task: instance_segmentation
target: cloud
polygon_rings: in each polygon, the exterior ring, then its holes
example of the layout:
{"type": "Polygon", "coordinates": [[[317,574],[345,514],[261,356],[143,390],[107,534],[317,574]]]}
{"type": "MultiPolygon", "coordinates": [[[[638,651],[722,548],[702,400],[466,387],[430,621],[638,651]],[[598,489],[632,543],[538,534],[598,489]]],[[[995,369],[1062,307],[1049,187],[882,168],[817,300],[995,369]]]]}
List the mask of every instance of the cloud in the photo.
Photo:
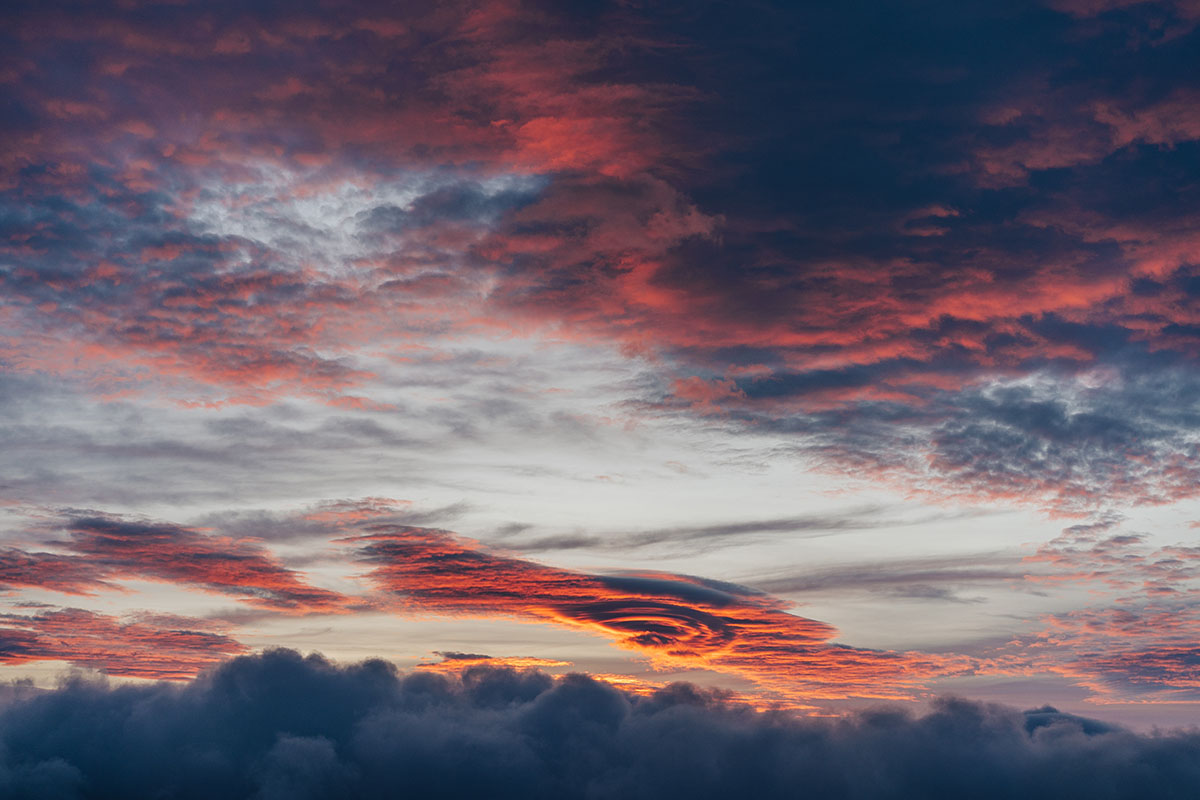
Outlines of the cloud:
{"type": "Polygon", "coordinates": [[[582,548],[602,550],[633,550],[656,547],[684,548],[690,553],[744,544],[750,541],[760,541],[784,534],[793,539],[834,535],[847,532],[921,525],[945,519],[978,516],[980,512],[973,511],[931,515],[911,520],[898,516],[885,516],[885,512],[900,510],[879,506],[864,506],[820,515],[804,515],[771,519],[758,519],[627,532],[618,532],[536,535],[525,527],[505,533],[504,544],[524,552],[542,552],[582,548]]]}
{"type": "Polygon", "coordinates": [[[572,666],[572,662],[560,660],[525,656],[512,656],[496,657],[480,654],[451,651],[437,651],[440,661],[419,663],[416,668],[427,671],[456,674],[473,667],[482,666],[497,668],[532,669],[559,668],[572,666]]]}
{"type": "Polygon", "coordinates": [[[350,598],[306,583],[300,574],[281,565],[276,558],[255,542],[214,535],[168,523],[126,518],[116,515],[78,513],[48,523],[49,530],[67,532],[68,540],[58,543],[66,553],[28,552],[12,547],[0,554],[0,586],[44,588],[75,594],[91,594],[98,590],[116,588],[113,582],[120,579],[143,579],[194,587],[205,591],[230,596],[257,607],[285,614],[346,613],[354,603],[350,598]]]}
{"type": "Polygon", "coordinates": [[[1196,702],[1200,697],[1200,657],[1194,644],[1200,627],[1200,617],[1188,602],[1118,601],[1119,605],[1097,606],[1043,616],[1044,629],[1019,637],[992,653],[989,669],[1027,674],[1034,672],[1059,674],[1091,692],[1090,702],[1100,704],[1131,702],[1147,703],[1196,702]]]}
{"type": "MultiPolygon", "coordinates": [[[[1179,375],[1195,370],[1196,198],[1190,188],[1200,135],[1194,79],[1172,65],[1196,44],[1194,4],[1066,0],[1049,5],[898,7],[864,18],[834,6],[767,4],[749,10],[608,4],[568,12],[537,3],[385,8],[372,4],[240,8],[181,2],[141,16],[103,5],[17,4],[6,12],[13,31],[0,171],[0,287],[4,292],[0,357],[11,370],[77,380],[105,399],[157,392],[179,403],[268,405],[303,396],[341,408],[398,409],[374,396],[385,378],[371,361],[415,344],[436,349],[465,334],[543,336],[602,345],[651,360],[658,381],[630,397],[643,412],[763,421],[834,470],[862,451],[865,428],[899,456],[885,468],[899,482],[1006,499],[1020,496],[1055,510],[1102,502],[1157,502],[1188,493],[1192,415],[1115,425],[1109,440],[1075,413],[1057,433],[1019,421],[1037,414],[1013,383],[1053,379],[1065,389],[1101,368],[1138,382],[1140,361],[1155,358],[1179,375]],[[1116,463],[1128,444],[1141,467],[1116,463]],[[913,447],[932,435],[933,453],[913,447]]],[[[1183,411],[1176,388],[1163,385],[1142,394],[1183,411]]]]}
{"type": "Polygon", "coordinates": [[[157,390],[184,402],[265,404],[284,396],[313,395],[337,404],[373,376],[355,364],[356,349],[369,342],[402,340],[464,322],[486,287],[488,275],[461,268],[488,227],[538,198],[539,173],[589,169],[614,182],[645,159],[629,151],[652,139],[625,120],[645,89],[573,83],[617,45],[582,38],[545,36],[565,23],[556,13],[517,16],[503,3],[460,14],[413,8],[401,15],[368,5],[335,13],[310,9],[215,9],[184,3],[166,9],[164,18],[136,17],[112,8],[21,7],[7,10],[16,37],[63,67],[63,82],[19,60],[10,85],[15,102],[53,132],[43,137],[20,127],[6,131],[16,142],[1,167],[9,182],[0,206],[6,304],[24,334],[1,352],[19,368],[86,378],[104,393],[157,390]],[[397,58],[406,63],[403,79],[379,78],[397,58]],[[97,69],[77,70],[81,50],[97,69]],[[394,137],[399,128],[421,137],[394,137]]]}
{"type": "MultiPolygon", "coordinates": [[[[343,547],[344,556],[367,567],[362,595],[348,595],[312,586],[257,542],[169,523],[95,512],[48,515],[27,527],[59,552],[8,549],[0,563],[0,579],[12,590],[40,589],[87,595],[120,590],[121,579],[151,580],[235,598],[266,615],[350,614],[371,610],[398,613],[512,617],[581,630],[602,636],[666,669],[712,669],[748,678],[772,695],[794,701],[800,697],[907,697],[935,678],[969,669],[970,660],[956,656],[864,649],[831,642],[837,631],[826,623],[788,613],[788,603],[752,588],[692,576],[650,571],[598,574],[562,569],[495,552],[450,531],[408,524],[416,517],[405,502],[368,497],[360,502],[334,501],[314,506],[293,516],[305,536],[315,536],[314,525],[343,547]]],[[[59,615],[12,618],[15,663],[58,658],[92,663],[86,646],[73,656],[74,641],[27,634],[66,617],[59,615]]],[[[96,662],[115,674],[128,674],[133,667],[108,655],[96,662]]],[[[232,515],[231,523],[261,525],[264,515],[232,515]]],[[[194,662],[178,667],[178,675],[196,671],[194,662]]],[[[277,515],[265,517],[273,527],[286,522],[277,515]]]]}
{"type": "Polygon", "coordinates": [[[801,414],[782,409],[751,412],[742,416],[749,429],[767,428],[791,435],[794,452],[811,458],[816,466],[851,477],[857,475],[941,497],[1037,506],[1054,512],[1085,515],[1125,505],[1164,504],[1194,496],[1198,482],[1195,473],[1197,409],[1192,393],[1195,381],[1190,368],[1144,356],[1140,367],[1131,355],[1123,369],[1101,368],[1076,374],[1048,368],[1017,377],[980,380],[956,390],[929,389],[919,402],[886,399],[801,414]]]}
{"type": "MultiPolygon", "coordinates": [[[[979,502],[1022,503],[1065,514],[1194,498],[1200,486],[1196,365],[1200,271],[1195,263],[1200,85],[1181,65],[1197,47],[1195,3],[1098,0],[976,5],[942,1],[862,13],[836,4],[595,6],[565,10],[543,3],[290,5],[9,3],[0,11],[7,62],[0,72],[0,355],[5,403],[27,382],[88,390],[111,415],[61,426],[39,413],[2,427],[6,496],[79,503],[78,494],[173,502],[167,491],[201,472],[227,496],[313,480],[433,479],[420,463],[375,460],[380,451],[479,439],[488,423],[578,436],[585,426],[568,414],[535,419],[517,393],[527,374],[453,347],[467,338],[525,337],[619,352],[650,374],[620,386],[625,412],[776,439],[776,451],[869,485],[979,502]],[[187,412],[241,403],[247,414],[205,417],[203,440],[124,432],[167,429],[114,409],[123,399],[144,411],[161,396],[187,412]],[[420,410],[422,388],[509,373],[448,409],[420,410]],[[288,416],[316,400],[331,417],[288,416]],[[356,468],[325,469],[334,452],[356,468]]],[[[794,672],[831,691],[863,693],[881,676],[902,691],[955,667],[926,656],[838,647],[828,625],[789,614],[778,599],[679,575],[594,576],[487,551],[414,514],[382,530],[352,530],[379,586],[421,608],[456,613],[501,613],[587,629],[653,658],[703,664],[774,681],[794,672]],[[843,686],[820,677],[833,664],[843,686]]],[[[0,579],[7,590],[39,587],[80,596],[135,578],[183,584],[280,613],[340,613],[353,601],[310,583],[244,534],[283,541],[277,518],[215,517],[234,537],[125,516],[85,515],[62,527],[60,546],[0,553],[0,579]]],[[[1132,539],[1110,538],[1043,551],[1044,563],[1111,591],[1143,582],[1138,611],[1153,616],[1191,572],[1192,552],[1132,553],[1132,539]]],[[[1082,674],[1132,674],[1139,653],[1148,659],[1143,686],[1185,686],[1193,664],[1183,642],[1143,640],[1104,659],[1082,638],[1070,652],[1082,674]]],[[[798,534],[823,521],[796,518],[650,531],[625,543],[726,542],[764,529],[798,534]]],[[[893,577],[888,590],[945,600],[944,573],[915,569],[893,577]]],[[[794,586],[868,585],[870,577],[842,572],[794,586]]],[[[324,522],[314,516],[293,530],[316,539],[324,522]]]]}
{"type": "Polygon", "coordinates": [[[1188,796],[1200,768],[1195,732],[1142,735],[1046,707],[1027,711],[950,699],[940,700],[923,716],[882,708],[831,719],[803,718],[784,712],[759,712],[688,684],[675,684],[641,698],[580,674],[554,680],[539,672],[470,667],[459,678],[429,674],[402,675],[380,660],[337,666],[317,656],[279,650],[229,661],[187,686],[109,686],[76,678],[49,692],[16,699],[0,711],[0,785],[9,796],[30,798],[121,797],[388,797],[401,785],[409,792],[446,797],[596,797],[794,797],[798,787],[832,798],[886,797],[977,798],[1092,796],[1123,798],[1188,796]]]}
{"type": "Polygon", "coordinates": [[[117,587],[101,578],[102,574],[87,558],[43,552],[30,552],[10,547],[0,551],[0,588],[6,590],[29,587],[43,588],[68,594],[83,595],[92,594],[99,589],[113,589],[117,587]]]}
{"type": "Polygon", "coordinates": [[[74,608],[30,614],[0,614],[0,664],[21,664],[49,660],[65,661],[77,666],[97,670],[108,675],[164,680],[184,680],[230,656],[247,652],[248,648],[223,633],[213,631],[213,621],[149,614],[123,621],[113,616],[74,608]]]}
{"type": "Polygon", "coordinates": [[[1111,514],[1065,528],[1059,537],[1043,545],[1025,559],[1027,564],[1052,566],[1049,572],[1030,570],[1025,579],[1035,586],[1081,584],[1095,600],[1085,607],[1041,616],[1041,630],[1018,636],[996,654],[1004,669],[1030,667],[1063,675],[1093,692],[1092,702],[1107,703],[1133,699],[1140,702],[1194,701],[1200,697],[1200,662],[1193,647],[1200,630],[1200,616],[1192,599],[1200,588],[1200,549],[1188,544],[1153,546],[1147,535],[1123,529],[1125,522],[1121,515],[1111,514]]]}
{"type": "MultiPolygon", "coordinates": [[[[121,579],[151,580],[228,596],[253,607],[258,617],[388,611],[403,616],[505,617],[579,630],[601,637],[664,670],[708,670],[752,681],[760,695],[795,705],[816,699],[913,698],[941,679],[975,675],[1055,674],[1067,678],[1101,703],[1130,699],[1158,702],[1195,697],[1199,672],[1191,649],[1200,621],[1190,603],[1199,576],[1196,548],[1185,545],[1150,547],[1142,535],[1120,531],[1121,515],[1111,514],[1067,527],[1061,536],[1025,558],[995,554],[825,566],[819,569],[759,574],[751,587],[693,576],[646,570],[604,573],[559,568],[488,547],[447,530],[413,525],[423,515],[405,502],[374,497],[321,503],[292,514],[238,513],[214,517],[246,532],[298,529],[278,539],[323,539],[337,544],[341,555],[324,552],[320,559],[364,566],[361,591],[346,595],[310,585],[255,541],[168,523],[89,512],[47,517],[31,530],[68,535],[63,541],[48,541],[58,552],[9,549],[0,554],[0,582],[14,593],[34,588],[88,596],[121,590],[121,579]],[[1077,583],[1087,585],[1096,599],[1091,606],[1031,618],[1012,632],[1007,627],[985,641],[929,652],[871,649],[838,643],[834,626],[793,613],[787,597],[870,593],[930,602],[983,602],[965,589],[993,586],[1034,594],[1077,583]]],[[[6,618],[10,661],[71,660],[115,674],[138,674],[132,646],[91,656],[97,636],[80,638],[84,622],[121,636],[191,636],[220,654],[242,645],[194,619],[139,616],[130,624],[73,610],[6,618]],[[53,633],[75,624],[75,638],[53,633]]],[[[764,530],[804,530],[811,520],[777,520],[652,536],[653,544],[764,530]]],[[[551,662],[446,651],[438,669],[452,669],[452,661],[551,667],[551,662]]],[[[189,675],[208,663],[198,654],[171,670],[160,665],[149,668],[152,674],[189,675]]],[[[233,622],[252,618],[236,612],[218,617],[233,622]]],[[[456,513],[453,508],[432,510],[434,516],[456,513]]],[[[873,513],[847,518],[870,523],[873,513]]]]}
{"type": "Polygon", "coordinates": [[[364,579],[391,596],[397,613],[436,613],[484,617],[497,615],[561,625],[599,634],[667,669],[705,669],[751,679],[765,696],[795,703],[814,698],[913,697],[939,679],[975,675],[1060,674],[1091,693],[1091,701],[1106,703],[1132,698],[1149,703],[1194,698],[1200,676],[1192,646],[1200,621],[1189,603],[1197,573],[1195,548],[1182,545],[1150,549],[1139,536],[1112,532],[1122,521],[1114,513],[1066,528],[1063,536],[1024,559],[996,554],[842,565],[796,573],[759,575],[754,588],[684,575],[647,571],[607,574],[562,569],[489,549],[447,530],[410,526],[375,501],[357,508],[345,503],[338,523],[358,558],[371,567],[364,579]],[[981,602],[983,598],[960,593],[967,587],[998,586],[1031,594],[1075,581],[1122,590],[1126,594],[1088,607],[1034,618],[1015,635],[996,629],[996,636],[936,653],[865,649],[837,643],[833,626],[789,612],[788,595],[870,592],[929,602],[981,602]]]}
{"type": "Polygon", "coordinates": [[[768,573],[754,581],[756,587],[773,594],[788,595],[810,593],[830,594],[864,592],[885,592],[908,597],[959,600],[954,590],[969,586],[1021,584],[1031,575],[1030,568],[1022,566],[1018,558],[985,553],[956,558],[897,559],[875,562],[863,561],[789,573],[768,573]]]}
{"type": "Polygon", "coordinates": [[[343,541],[357,548],[358,557],[372,568],[366,579],[395,598],[399,613],[428,612],[524,618],[596,632],[664,667],[711,669],[745,676],[783,697],[902,697],[935,676],[955,673],[968,667],[968,661],[959,657],[862,649],[829,642],[837,632],[827,624],[788,613],[786,602],[746,587],[682,575],[646,571],[606,576],[553,568],[528,560],[489,552],[473,542],[443,530],[406,526],[381,520],[364,523],[343,541]]]}

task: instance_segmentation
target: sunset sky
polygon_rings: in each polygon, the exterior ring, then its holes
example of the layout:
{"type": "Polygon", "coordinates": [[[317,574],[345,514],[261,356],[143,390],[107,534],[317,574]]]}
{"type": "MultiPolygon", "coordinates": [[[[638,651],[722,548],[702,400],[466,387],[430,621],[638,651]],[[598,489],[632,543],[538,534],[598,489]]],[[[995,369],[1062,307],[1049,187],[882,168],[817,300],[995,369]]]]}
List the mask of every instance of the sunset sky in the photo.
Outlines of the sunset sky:
{"type": "Polygon", "coordinates": [[[115,682],[186,681],[228,659],[283,647],[345,663],[381,657],[402,670],[442,674],[481,664],[589,674],[638,695],[678,680],[727,691],[741,702],[828,716],[889,702],[919,711],[941,696],[1060,710],[1143,730],[1196,723],[1200,691],[1200,9],[1197,0],[907,0],[903,2],[447,2],[148,0],[9,2],[0,9],[0,679],[50,687],[70,668],[100,672],[115,682]]]}

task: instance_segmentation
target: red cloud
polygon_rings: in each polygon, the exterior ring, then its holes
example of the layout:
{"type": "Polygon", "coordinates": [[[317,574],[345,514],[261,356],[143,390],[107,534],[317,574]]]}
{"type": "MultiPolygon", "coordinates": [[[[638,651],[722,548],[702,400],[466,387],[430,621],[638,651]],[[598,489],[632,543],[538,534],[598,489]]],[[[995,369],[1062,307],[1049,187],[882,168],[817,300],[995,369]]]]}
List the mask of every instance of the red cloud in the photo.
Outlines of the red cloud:
{"type": "Polygon", "coordinates": [[[281,565],[269,552],[253,543],[204,533],[172,524],[129,519],[109,514],[70,518],[64,525],[70,539],[60,544],[67,553],[27,552],[12,547],[0,554],[0,586],[41,588],[74,594],[92,594],[99,590],[116,588],[115,582],[124,579],[150,580],[195,587],[205,591],[232,597],[251,605],[282,614],[314,614],[347,613],[359,603],[351,598],[306,583],[300,574],[281,565]]]}
{"type": "Polygon", "coordinates": [[[746,399],[745,392],[738,388],[733,380],[725,379],[706,380],[696,376],[678,379],[674,383],[672,389],[673,396],[689,404],[693,409],[705,414],[720,413],[723,404],[746,399]]]}
{"type": "Polygon", "coordinates": [[[29,552],[16,548],[7,548],[0,552],[0,589],[23,588],[41,588],[76,595],[90,595],[99,590],[117,588],[101,577],[102,573],[91,560],[83,557],[42,552],[29,552]]]}
{"type": "Polygon", "coordinates": [[[75,553],[92,560],[113,576],[142,578],[196,586],[212,592],[237,597],[252,605],[289,614],[342,613],[348,610],[350,598],[305,583],[298,574],[284,567],[264,550],[252,544],[215,536],[207,536],[190,529],[167,524],[136,522],[109,516],[74,519],[70,524],[71,548],[75,553]]]}
{"type": "Polygon", "coordinates": [[[212,625],[204,620],[164,619],[144,621],[122,622],[114,617],[78,609],[68,609],[29,616],[10,614],[0,615],[0,664],[20,664],[49,660],[60,660],[116,676],[166,680],[185,680],[227,658],[249,652],[245,646],[224,634],[201,630],[212,625]]]}
{"type": "MultiPolygon", "coordinates": [[[[96,246],[69,253],[52,282],[32,271],[5,282],[5,293],[27,312],[24,338],[9,356],[22,368],[92,377],[110,395],[151,382],[196,402],[267,403],[284,394],[311,394],[345,405],[344,391],[372,377],[343,358],[364,342],[400,338],[425,319],[444,326],[465,299],[479,300],[478,286],[455,276],[376,294],[395,274],[338,278],[289,262],[245,239],[190,236],[196,200],[216,182],[234,195],[273,169],[291,175],[274,196],[245,199],[289,201],[352,180],[365,185],[391,175],[471,162],[476,175],[573,171],[604,177],[632,175],[656,161],[662,145],[649,127],[632,121],[647,104],[661,106],[670,90],[582,79],[628,43],[547,35],[557,22],[548,16],[500,3],[362,18],[361,8],[310,17],[302,11],[269,20],[250,12],[219,21],[197,5],[176,7],[170,22],[91,9],[67,16],[52,8],[28,11],[11,20],[15,34],[31,48],[95,48],[100,65],[70,91],[89,102],[46,95],[34,72],[17,69],[15,91],[44,112],[45,136],[5,130],[0,182],[34,164],[53,164],[36,179],[20,178],[23,191],[55,193],[132,218],[112,231],[87,230],[96,246]],[[412,85],[382,86],[378,70],[399,56],[409,62],[412,85]],[[159,241],[128,236],[144,213],[151,213],[159,241]],[[100,188],[88,178],[93,165],[113,175],[114,183],[100,188]],[[246,54],[275,54],[255,61],[261,74],[248,81],[246,54]],[[354,163],[369,154],[377,169],[354,163]]],[[[442,263],[462,259],[480,233],[467,224],[413,233],[407,257],[442,263]]],[[[1,247],[35,261],[62,244],[59,233],[36,225],[14,233],[1,247]]]]}

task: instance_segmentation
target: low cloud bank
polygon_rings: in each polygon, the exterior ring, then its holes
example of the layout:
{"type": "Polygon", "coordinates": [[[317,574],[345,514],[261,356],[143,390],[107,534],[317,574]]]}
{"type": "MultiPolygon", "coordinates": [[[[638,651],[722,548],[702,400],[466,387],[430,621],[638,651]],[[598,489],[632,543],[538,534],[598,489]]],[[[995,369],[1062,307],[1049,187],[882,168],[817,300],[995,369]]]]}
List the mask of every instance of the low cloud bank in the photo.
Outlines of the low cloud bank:
{"type": "Polygon", "coordinates": [[[288,650],[230,660],[188,685],[110,686],[77,678],[48,693],[15,689],[4,696],[0,717],[0,796],[11,798],[289,798],[730,798],[1195,798],[1200,790],[1200,731],[1145,736],[1046,708],[1028,712],[958,700],[942,700],[923,718],[892,710],[864,712],[838,719],[804,719],[780,712],[756,712],[689,685],[676,684],[648,697],[635,697],[579,674],[556,680],[540,672],[490,667],[470,667],[458,678],[426,673],[401,674],[382,660],[341,666],[288,650]]]}

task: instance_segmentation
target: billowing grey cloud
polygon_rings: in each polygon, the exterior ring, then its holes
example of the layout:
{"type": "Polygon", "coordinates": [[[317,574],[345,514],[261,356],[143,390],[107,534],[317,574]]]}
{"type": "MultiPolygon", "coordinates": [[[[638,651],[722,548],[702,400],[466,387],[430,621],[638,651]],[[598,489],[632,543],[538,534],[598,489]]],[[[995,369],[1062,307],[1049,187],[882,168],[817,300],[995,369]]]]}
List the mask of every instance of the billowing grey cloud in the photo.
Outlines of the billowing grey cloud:
{"type": "Polygon", "coordinates": [[[470,667],[459,677],[422,673],[403,675],[382,660],[339,666],[316,656],[281,650],[232,660],[187,686],[150,685],[111,687],[77,677],[46,693],[11,692],[0,712],[0,793],[31,800],[83,798],[390,798],[398,796],[523,798],[726,798],[730,797],[923,798],[1190,798],[1200,783],[1200,733],[1139,734],[1044,707],[1028,711],[951,699],[938,700],[925,716],[883,708],[832,719],[807,719],[782,711],[759,712],[689,684],[675,684],[640,698],[579,674],[556,680],[538,672],[489,667],[470,667]]]}

